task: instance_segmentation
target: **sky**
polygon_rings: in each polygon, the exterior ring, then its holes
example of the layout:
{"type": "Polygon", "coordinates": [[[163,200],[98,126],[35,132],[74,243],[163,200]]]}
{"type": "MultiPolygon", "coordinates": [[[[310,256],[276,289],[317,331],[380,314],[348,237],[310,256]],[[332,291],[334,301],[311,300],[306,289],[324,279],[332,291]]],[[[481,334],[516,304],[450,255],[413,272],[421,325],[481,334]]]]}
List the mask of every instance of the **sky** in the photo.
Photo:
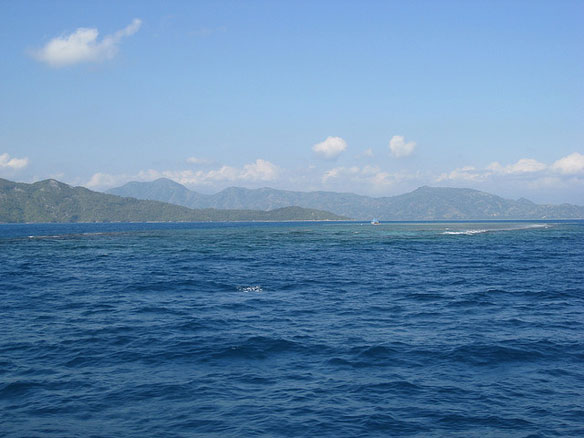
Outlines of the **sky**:
{"type": "Polygon", "coordinates": [[[324,1],[49,1],[0,0],[0,178],[27,183],[50,178],[100,191],[132,181],[149,181],[165,176],[201,193],[213,193],[230,186],[353,192],[375,197],[402,194],[424,185],[474,188],[514,199],[522,197],[541,203],[567,202],[584,205],[584,0],[538,1],[324,1]]]}

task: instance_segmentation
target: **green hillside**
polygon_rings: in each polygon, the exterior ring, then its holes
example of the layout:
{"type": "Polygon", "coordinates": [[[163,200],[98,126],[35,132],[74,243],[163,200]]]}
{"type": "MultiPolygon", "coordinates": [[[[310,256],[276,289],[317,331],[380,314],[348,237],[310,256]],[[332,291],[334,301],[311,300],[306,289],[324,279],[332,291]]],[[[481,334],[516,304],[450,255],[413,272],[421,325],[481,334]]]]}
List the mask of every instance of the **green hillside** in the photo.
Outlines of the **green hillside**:
{"type": "Polygon", "coordinates": [[[158,221],[163,222],[212,221],[279,221],[302,220],[342,220],[347,218],[323,211],[296,207],[282,208],[270,211],[202,209],[192,209],[163,202],[137,199],[95,192],[82,187],[73,187],[55,180],[45,180],[31,184],[21,183],[0,179],[0,222],[13,223],[34,222],[38,223],[53,222],[134,222],[158,221]]]}

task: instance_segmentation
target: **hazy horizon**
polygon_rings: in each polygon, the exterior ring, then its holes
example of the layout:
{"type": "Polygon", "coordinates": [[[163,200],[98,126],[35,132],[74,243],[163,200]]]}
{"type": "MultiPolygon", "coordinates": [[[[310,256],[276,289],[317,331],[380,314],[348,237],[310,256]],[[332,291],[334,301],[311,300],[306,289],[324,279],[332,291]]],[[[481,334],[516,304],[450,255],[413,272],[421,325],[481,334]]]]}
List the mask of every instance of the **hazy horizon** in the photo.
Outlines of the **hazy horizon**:
{"type": "Polygon", "coordinates": [[[399,195],[423,186],[472,188],[512,199],[525,198],[537,203],[570,203],[584,206],[584,115],[582,2],[520,1],[499,3],[431,2],[252,2],[79,3],[58,1],[33,3],[5,2],[0,5],[1,82],[0,177],[15,181],[31,182],[49,178],[102,191],[130,182],[169,178],[197,192],[211,194],[232,186],[303,191],[336,191],[377,197],[399,195]]]}
{"type": "MultiPolygon", "coordinates": [[[[263,189],[276,190],[285,190],[287,189],[277,189],[268,185],[249,188],[241,186],[235,186],[235,185],[224,187],[220,189],[210,191],[190,189],[185,185],[181,184],[184,187],[194,192],[205,195],[212,195],[217,194],[226,189],[240,189],[259,190],[263,189]]],[[[413,191],[427,187],[432,188],[466,189],[477,190],[469,187],[460,187],[437,185],[421,185],[405,192],[398,193],[388,196],[397,196],[409,193],[413,191]]],[[[168,180],[180,184],[180,183],[170,178],[162,177],[154,180],[146,181],[129,181],[121,185],[103,190],[104,194],[107,193],[112,189],[120,188],[129,183],[151,183],[161,179],[164,180],[168,180]]],[[[375,198],[384,197],[384,195],[377,195],[379,196],[362,194],[345,190],[344,192],[331,190],[313,190],[318,191],[337,193],[357,194],[363,196],[370,196],[375,198]]],[[[307,193],[312,192],[312,190],[286,190],[288,191],[307,193]]],[[[493,195],[500,196],[496,193],[489,193],[493,195]]],[[[521,198],[515,198],[514,200],[523,199],[521,198]]],[[[102,191],[102,190],[95,190],[98,191],[102,191]]]]}

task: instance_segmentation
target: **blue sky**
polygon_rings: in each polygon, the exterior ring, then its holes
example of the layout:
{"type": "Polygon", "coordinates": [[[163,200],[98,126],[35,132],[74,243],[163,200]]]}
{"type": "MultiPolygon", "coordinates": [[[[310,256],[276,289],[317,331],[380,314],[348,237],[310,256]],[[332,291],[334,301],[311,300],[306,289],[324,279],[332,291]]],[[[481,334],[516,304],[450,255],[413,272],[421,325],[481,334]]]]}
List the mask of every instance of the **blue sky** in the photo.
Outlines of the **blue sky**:
{"type": "Polygon", "coordinates": [[[178,1],[72,2],[74,1],[0,1],[0,177],[27,182],[51,178],[101,191],[131,180],[150,180],[165,176],[208,194],[229,186],[272,187],[285,189],[347,191],[377,196],[400,194],[422,185],[476,188],[512,198],[526,197],[539,202],[570,202],[584,205],[584,1],[305,1],[194,2],[178,1]]]}

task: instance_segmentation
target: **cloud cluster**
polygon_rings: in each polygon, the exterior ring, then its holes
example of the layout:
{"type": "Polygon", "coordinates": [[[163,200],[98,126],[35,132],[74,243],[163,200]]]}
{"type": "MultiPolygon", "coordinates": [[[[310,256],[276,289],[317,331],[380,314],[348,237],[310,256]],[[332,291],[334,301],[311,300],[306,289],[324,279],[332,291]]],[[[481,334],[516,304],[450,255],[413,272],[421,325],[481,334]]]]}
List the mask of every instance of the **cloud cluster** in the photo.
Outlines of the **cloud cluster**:
{"type": "Polygon", "coordinates": [[[315,144],[312,148],[315,154],[316,154],[322,158],[329,160],[333,160],[337,158],[342,152],[346,150],[348,144],[342,138],[329,136],[322,142],[315,144]]]}
{"type": "Polygon", "coordinates": [[[519,174],[537,172],[544,170],[547,166],[543,163],[537,161],[537,160],[528,158],[524,158],[519,160],[515,163],[507,166],[503,166],[498,162],[493,162],[486,168],[494,173],[501,174],[519,174]]]}
{"type": "Polygon", "coordinates": [[[578,174],[584,174],[584,155],[575,152],[571,154],[558,160],[552,165],[552,169],[563,174],[573,175],[578,174]]]}
{"type": "Polygon", "coordinates": [[[89,181],[84,184],[86,187],[93,188],[111,188],[129,181],[131,178],[126,175],[112,175],[100,172],[93,174],[89,181]]]}
{"type": "Polygon", "coordinates": [[[124,183],[131,180],[148,181],[163,177],[171,179],[182,184],[191,185],[210,185],[223,182],[249,182],[272,181],[278,177],[280,171],[279,167],[268,161],[259,158],[255,162],[246,164],[241,168],[224,165],[216,169],[206,171],[200,170],[196,171],[192,170],[172,170],[160,171],[151,169],[132,175],[113,175],[102,173],[95,173],[85,185],[91,188],[110,188],[124,183]]]}
{"type": "Polygon", "coordinates": [[[270,162],[262,159],[257,159],[252,163],[246,164],[241,168],[224,165],[219,168],[206,171],[201,170],[197,171],[188,170],[180,171],[164,171],[161,176],[167,177],[175,180],[182,184],[203,185],[218,182],[235,182],[239,181],[246,182],[269,181],[273,180],[277,177],[279,170],[277,166],[270,162]]]}
{"type": "Polygon", "coordinates": [[[412,141],[406,143],[404,136],[396,135],[391,138],[389,144],[389,148],[392,155],[397,158],[405,157],[411,155],[416,147],[416,143],[412,141]]]}
{"type": "Polygon", "coordinates": [[[473,166],[465,166],[460,168],[455,169],[450,172],[446,173],[442,173],[436,180],[436,182],[440,182],[448,180],[477,181],[484,181],[487,172],[482,172],[473,166]]]}
{"type": "Polygon", "coordinates": [[[510,176],[519,177],[536,176],[544,178],[548,180],[556,175],[584,175],[584,155],[576,152],[562,158],[549,165],[530,158],[522,158],[515,163],[504,166],[497,162],[493,162],[484,169],[479,169],[473,166],[467,166],[455,169],[450,172],[441,174],[436,180],[437,182],[462,180],[463,181],[485,181],[488,179],[499,176],[510,176]]]}
{"type": "Polygon", "coordinates": [[[270,162],[262,159],[256,159],[255,163],[247,164],[245,165],[242,172],[239,173],[237,179],[249,180],[254,181],[267,181],[274,180],[277,176],[279,171],[277,166],[270,162]]]}
{"type": "Polygon", "coordinates": [[[3,153],[5,154],[0,154],[0,168],[21,169],[28,165],[28,158],[11,158],[8,153],[3,153]]]}
{"type": "Polygon", "coordinates": [[[105,36],[101,41],[97,40],[99,33],[96,28],[79,28],[71,34],[51,39],[45,46],[32,52],[34,58],[51,66],[57,68],[84,62],[99,62],[113,58],[117,54],[119,42],[125,37],[135,34],[139,29],[141,25],[141,20],[136,18],[126,27],[110,35],[105,36]]]}

